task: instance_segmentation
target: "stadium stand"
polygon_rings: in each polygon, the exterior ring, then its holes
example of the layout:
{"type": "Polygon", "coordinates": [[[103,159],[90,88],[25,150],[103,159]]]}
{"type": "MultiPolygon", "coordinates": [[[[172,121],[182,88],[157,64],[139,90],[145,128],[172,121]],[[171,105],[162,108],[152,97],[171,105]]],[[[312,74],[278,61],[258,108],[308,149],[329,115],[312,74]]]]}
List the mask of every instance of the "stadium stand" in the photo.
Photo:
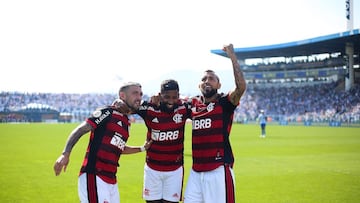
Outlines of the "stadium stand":
{"type": "MultiPolygon", "coordinates": [[[[277,121],[281,124],[296,123],[303,123],[310,126],[313,122],[320,123],[318,122],[327,123],[332,126],[338,126],[342,123],[350,124],[355,122],[359,122],[359,117],[360,51],[360,30],[357,29],[349,31],[323,36],[305,40],[287,43],[256,47],[236,48],[235,51],[240,63],[243,67],[244,73],[248,86],[248,90],[242,100],[242,104],[234,119],[239,122],[245,122],[254,121],[260,109],[266,109],[269,116],[272,120],[277,121]]],[[[210,52],[221,56],[227,57],[224,51],[217,49],[210,52]]]]}
{"type": "Polygon", "coordinates": [[[281,123],[288,122],[304,124],[305,122],[309,124],[314,123],[324,123],[339,122],[347,125],[354,124],[359,124],[360,120],[360,87],[358,84],[349,91],[339,90],[337,88],[341,82],[335,82],[315,84],[303,83],[303,85],[285,86],[275,86],[249,85],[247,91],[241,101],[241,104],[237,111],[235,118],[237,122],[254,122],[260,110],[265,109],[269,118],[273,121],[281,123]]]}
{"type": "MultiPolygon", "coordinates": [[[[286,121],[290,123],[299,123],[310,122],[315,124],[320,123],[329,123],[335,121],[340,122],[344,125],[356,124],[360,124],[360,87],[358,84],[349,91],[339,90],[340,81],[314,84],[302,83],[291,85],[288,83],[282,86],[275,85],[271,86],[265,85],[250,84],[236,112],[235,121],[243,123],[254,122],[260,109],[265,109],[269,118],[274,122],[281,122],[286,121]]],[[[79,122],[86,118],[96,108],[111,103],[117,96],[113,94],[68,94],[1,92],[0,95],[0,122],[28,122],[32,121],[25,117],[18,118],[15,116],[17,112],[30,103],[35,103],[49,106],[59,112],[59,115],[65,116],[59,118],[59,122],[79,122]]],[[[135,119],[141,119],[136,116],[135,119]]]]}
{"type": "MultiPolygon", "coordinates": [[[[65,122],[81,122],[93,112],[97,108],[112,103],[117,96],[116,94],[87,94],[43,93],[31,93],[9,92],[0,92],[0,122],[32,122],[33,120],[22,114],[22,110],[25,108],[33,112],[45,111],[47,109],[55,110],[58,114],[58,120],[65,122]],[[29,104],[33,104],[31,108],[26,108],[29,104]]],[[[36,119],[36,122],[44,122],[50,119],[46,117],[36,119]]],[[[143,99],[148,99],[145,95],[143,99]]]]}
{"type": "MultiPolygon", "coordinates": [[[[350,79],[350,75],[355,77],[348,89],[356,82],[359,82],[360,74],[360,69],[359,65],[360,59],[360,29],[354,29],[354,30],[298,41],[280,44],[254,47],[235,48],[235,52],[244,71],[246,79],[250,82],[263,82],[263,80],[270,80],[297,79],[302,78],[314,80],[329,79],[336,75],[335,81],[342,78],[350,79]],[[247,62],[255,61],[255,63],[249,65],[247,62]],[[353,54],[349,56],[349,49],[353,54]]],[[[220,56],[227,57],[223,50],[219,49],[211,50],[212,53],[220,56]]]]}

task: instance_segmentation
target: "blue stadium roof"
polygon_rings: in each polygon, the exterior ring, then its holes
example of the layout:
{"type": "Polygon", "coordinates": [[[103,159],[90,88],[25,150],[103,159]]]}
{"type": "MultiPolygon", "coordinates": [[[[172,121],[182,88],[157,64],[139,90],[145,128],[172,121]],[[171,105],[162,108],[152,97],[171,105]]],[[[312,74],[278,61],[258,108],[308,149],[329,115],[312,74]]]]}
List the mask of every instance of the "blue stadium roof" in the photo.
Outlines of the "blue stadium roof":
{"type": "MultiPolygon", "coordinates": [[[[234,49],[238,59],[262,58],[273,57],[286,57],[305,56],[309,56],[314,54],[333,53],[345,53],[346,43],[353,43],[354,47],[354,52],[359,54],[360,50],[360,29],[354,29],[354,30],[327,35],[304,40],[286,43],[263,46],[252,47],[238,48],[234,49]]],[[[217,54],[222,56],[227,57],[226,53],[220,49],[212,50],[211,49],[211,53],[217,54]]]]}

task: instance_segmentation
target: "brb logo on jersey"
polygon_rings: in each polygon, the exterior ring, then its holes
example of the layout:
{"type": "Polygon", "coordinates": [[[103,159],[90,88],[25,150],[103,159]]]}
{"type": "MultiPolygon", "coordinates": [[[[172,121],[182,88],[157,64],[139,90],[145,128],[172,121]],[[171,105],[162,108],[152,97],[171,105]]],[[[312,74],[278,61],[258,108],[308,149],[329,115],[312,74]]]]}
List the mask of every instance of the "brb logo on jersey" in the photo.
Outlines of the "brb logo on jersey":
{"type": "Polygon", "coordinates": [[[112,138],[110,142],[113,145],[117,147],[121,150],[123,151],[125,147],[126,143],[122,138],[122,135],[116,132],[115,133],[112,138]]]}
{"type": "Polygon", "coordinates": [[[178,139],[179,135],[179,130],[173,131],[166,131],[152,130],[151,134],[152,140],[159,141],[163,141],[174,140],[178,139]]]}
{"type": "Polygon", "coordinates": [[[182,116],[184,115],[179,114],[175,114],[173,117],[173,121],[176,123],[181,123],[182,121],[182,116]]]}
{"type": "Polygon", "coordinates": [[[193,120],[193,125],[192,125],[194,130],[202,129],[206,129],[211,128],[211,119],[209,118],[205,118],[207,119],[203,119],[193,120]]]}

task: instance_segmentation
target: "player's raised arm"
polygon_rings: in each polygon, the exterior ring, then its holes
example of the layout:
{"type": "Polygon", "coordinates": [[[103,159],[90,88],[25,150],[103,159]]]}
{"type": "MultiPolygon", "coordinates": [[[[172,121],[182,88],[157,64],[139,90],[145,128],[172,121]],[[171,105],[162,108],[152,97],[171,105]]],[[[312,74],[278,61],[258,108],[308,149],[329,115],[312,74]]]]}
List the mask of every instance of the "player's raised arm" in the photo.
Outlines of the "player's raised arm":
{"type": "Polygon", "coordinates": [[[228,44],[230,45],[226,45],[223,47],[223,51],[227,53],[228,56],[231,60],[233,68],[234,77],[235,81],[235,85],[236,85],[235,89],[230,92],[229,97],[230,95],[230,100],[234,105],[238,105],[239,102],[241,97],[244,93],[246,89],[246,83],[243,73],[239,64],[232,44],[228,44]]]}
{"type": "Polygon", "coordinates": [[[71,151],[75,144],[77,143],[81,136],[87,133],[92,129],[91,125],[85,122],[83,122],[73,130],[69,136],[65,146],[64,150],[57,160],[56,161],[53,168],[54,168],[55,175],[58,176],[61,172],[62,170],[66,171],[66,168],[69,162],[69,159],[71,151]]]}

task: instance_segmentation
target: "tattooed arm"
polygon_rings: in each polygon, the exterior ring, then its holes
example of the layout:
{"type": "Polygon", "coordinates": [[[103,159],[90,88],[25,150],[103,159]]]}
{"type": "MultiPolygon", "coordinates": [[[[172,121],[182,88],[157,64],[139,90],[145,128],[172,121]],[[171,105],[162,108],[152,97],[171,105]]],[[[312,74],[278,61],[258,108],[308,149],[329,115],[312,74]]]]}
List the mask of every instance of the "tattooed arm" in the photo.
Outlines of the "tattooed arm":
{"type": "Polygon", "coordinates": [[[54,167],[55,175],[58,176],[61,172],[63,168],[64,172],[66,171],[66,168],[69,162],[69,159],[71,151],[75,144],[77,143],[81,136],[82,136],[92,130],[92,129],[91,125],[85,122],[83,122],[73,130],[70,134],[68,138],[63,152],[56,161],[54,165],[54,167]]]}
{"type": "Polygon", "coordinates": [[[236,88],[230,92],[229,97],[230,95],[230,100],[234,105],[238,105],[239,102],[246,89],[246,82],[244,78],[243,73],[237,60],[236,53],[235,55],[234,49],[232,44],[230,44],[225,46],[224,45],[223,51],[225,51],[231,60],[233,66],[233,70],[235,81],[236,88]]]}

